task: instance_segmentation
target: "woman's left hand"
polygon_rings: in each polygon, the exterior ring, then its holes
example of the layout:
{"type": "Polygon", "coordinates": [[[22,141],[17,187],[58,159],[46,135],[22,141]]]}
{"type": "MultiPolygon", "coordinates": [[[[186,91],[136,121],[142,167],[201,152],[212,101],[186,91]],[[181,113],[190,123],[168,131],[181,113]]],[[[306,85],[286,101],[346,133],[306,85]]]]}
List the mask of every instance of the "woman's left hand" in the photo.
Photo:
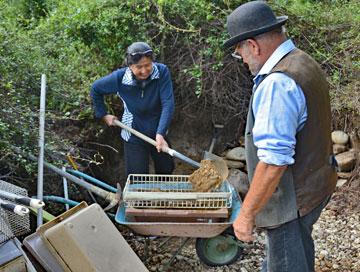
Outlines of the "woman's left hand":
{"type": "Polygon", "coordinates": [[[164,151],[165,153],[165,151],[168,147],[168,145],[166,141],[162,135],[160,134],[156,134],[156,147],[158,151],[159,152],[164,151]]]}

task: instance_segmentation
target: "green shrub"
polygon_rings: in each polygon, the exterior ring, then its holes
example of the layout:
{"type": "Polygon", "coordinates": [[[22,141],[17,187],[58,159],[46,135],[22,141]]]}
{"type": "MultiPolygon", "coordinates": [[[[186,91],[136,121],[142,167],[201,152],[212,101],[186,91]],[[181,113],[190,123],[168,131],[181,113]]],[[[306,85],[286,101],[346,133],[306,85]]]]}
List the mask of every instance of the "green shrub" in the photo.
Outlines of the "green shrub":
{"type": "MultiPolygon", "coordinates": [[[[41,73],[47,74],[47,148],[60,152],[68,150],[72,143],[63,141],[52,129],[51,124],[63,119],[92,119],[92,114],[89,96],[89,89],[92,82],[122,65],[125,49],[132,42],[142,40],[149,42],[155,49],[158,60],[170,66],[174,83],[178,114],[185,108],[188,115],[211,114],[212,118],[220,118],[222,122],[244,118],[251,82],[243,68],[229,57],[230,51],[223,51],[222,44],[228,37],[225,27],[226,16],[236,7],[246,1],[204,0],[156,0],[151,1],[129,0],[59,0],[1,0],[0,5],[0,146],[2,155],[10,153],[6,143],[11,143],[35,151],[37,146],[38,115],[41,73]]],[[[331,86],[332,109],[359,114],[359,87],[357,80],[359,73],[359,45],[360,7],[357,1],[336,1],[274,0],[271,3],[277,14],[289,14],[288,31],[298,45],[317,59],[327,73],[331,86]]],[[[0,164],[7,164],[7,160],[0,156],[0,164]]]]}

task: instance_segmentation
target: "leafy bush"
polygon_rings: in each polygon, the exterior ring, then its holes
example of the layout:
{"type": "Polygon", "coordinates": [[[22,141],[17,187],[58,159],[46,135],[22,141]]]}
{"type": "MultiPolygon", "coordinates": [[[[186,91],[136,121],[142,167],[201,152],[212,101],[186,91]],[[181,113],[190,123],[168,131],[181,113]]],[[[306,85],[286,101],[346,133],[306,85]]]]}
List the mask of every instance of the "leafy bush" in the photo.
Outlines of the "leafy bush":
{"type": "MultiPolygon", "coordinates": [[[[65,142],[53,130],[52,124],[64,119],[78,120],[91,118],[92,114],[89,96],[89,87],[94,80],[121,66],[126,47],[134,41],[145,40],[153,46],[157,54],[157,59],[170,67],[175,87],[177,114],[184,112],[189,116],[210,116],[215,121],[226,123],[232,122],[236,124],[243,121],[246,112],[251,82],[245,69],[229,57],[230,51],[223,51],[222,44],[228,37],[225,27],[225,18],[232,10],[245,1],[203,0],[164,1],[116,0],[12,0],[2,0],[0,6],[0,147],[4,155],[0,157],[0,177],[2,172],[1,165],[9,166],[11,151],[7,148],[9,143],[21,146],[35,152],[36,146],[41,73],[47,74],[47,148],[60,152],[68,150],[74,144],[70,141],[65,142]]],[[[272,0],[271,3],[277,14],[287,14],[290,18],[287,26],[290,34],[300,47],[315,57],[327,72],[331,85],[333,109],[359,114],[359,87],[357,80],[359,73],[359,42],[360,8],[357,1],[339,1],[272,0]]]]}

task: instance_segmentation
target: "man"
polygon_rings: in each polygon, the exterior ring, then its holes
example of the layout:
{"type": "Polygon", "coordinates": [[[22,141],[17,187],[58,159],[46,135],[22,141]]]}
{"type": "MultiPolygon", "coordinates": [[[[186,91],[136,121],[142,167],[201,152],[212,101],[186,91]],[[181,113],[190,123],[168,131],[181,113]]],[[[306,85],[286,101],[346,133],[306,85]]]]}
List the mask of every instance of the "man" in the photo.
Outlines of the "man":
{"type": "Polygon", "coordinates": [[[255,77],[252,97],[250,102],[246,128],[245,143],[247,166],[250,186],[239,215],[233,225],[237,238],[247,242],[254,239],[252,232],[255,226],[264,228],[267,236],[266,255],[262,271],[285,271],[298,272],[314,271],[314,244],[311,235],[313,225],[319,217],[322,210],[328,202],[336,183],[336,174],[331,144],[331,117],[328,85],[319,65],[308,55],[295,47],[292,41],[286,37],[283,27],[287,18],[286,16],[276,17],[270,7],[264,1],[253,1],[242,5],[232,12],[227,19],[227,27],[231,37],[224,45],[226,47],[235,46],[235,55],[243,60],[255,77]]]}

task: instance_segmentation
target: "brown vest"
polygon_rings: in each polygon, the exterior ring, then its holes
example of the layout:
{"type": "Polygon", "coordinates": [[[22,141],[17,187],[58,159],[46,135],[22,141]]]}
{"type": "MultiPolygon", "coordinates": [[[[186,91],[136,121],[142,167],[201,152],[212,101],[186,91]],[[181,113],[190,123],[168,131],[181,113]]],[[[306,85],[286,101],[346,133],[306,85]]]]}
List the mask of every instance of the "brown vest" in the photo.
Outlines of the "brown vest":
{"type": "MultiPolygon", "coordinates": [[[[294,219],[299,215],[304,216],[317,206],[328,196],[332,193],[335,187],[337,178],[335,168],[332,164],[331,119],[331,115],[328,83],[319,65],[308,55],[299,49],[295,49],[288,54],[272,69],[271,73],[277,72],[281,72],[286,74],[294,80],[302,89],[306,99],[307,111],[308,116],[305,125],[296,135],[295,159],[295,163],[288,167],[280,181],[279,185],[270,200],[264,208],[258,215],[256,219],[258,226],[272,226],[284,223],[294,219]]],[[[254,122],[254,118],[250,106],[248,117],[248,121],[246,131],[246,142],[247,156],[249,180],[252,180],[254,170],[258,161],[256,153],[257,149],[252,140],[252,130],[254,122]]]]}

